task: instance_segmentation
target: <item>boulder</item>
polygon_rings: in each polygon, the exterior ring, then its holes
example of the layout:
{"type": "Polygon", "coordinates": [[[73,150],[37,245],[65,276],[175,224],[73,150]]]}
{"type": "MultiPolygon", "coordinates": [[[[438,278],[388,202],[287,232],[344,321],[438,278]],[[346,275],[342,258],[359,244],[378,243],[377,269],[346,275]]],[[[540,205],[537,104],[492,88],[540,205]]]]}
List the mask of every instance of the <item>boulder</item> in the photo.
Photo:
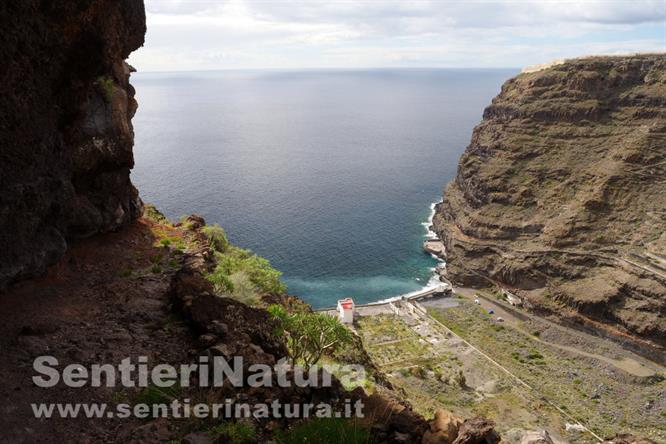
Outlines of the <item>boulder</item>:
{"type": "Polygon", "coordinates": [[[484,418],[477,417],[472,419],[465,420],[461,426],[458,435],[453,444],[494,444],[500,442],[500,436],[494,429],[495,422],[484,418]]]}
{"type": "Polygon", "coordinates": [[[193,214],[188,216],[185,220],[185,223],[190,229],[195,230],[201,228],[206,225],[206,223],[203,217],[195,214],[193,214]]]}
{"type": "Polygon", "coordinates": [[[522,437],[521,444],[554,444],[549,434],[545,429],[541,431],[526,431],[522,437]]]}
{"type": "Polygon", "coordinates": [[[209,436],[206,432],[195,432],[187,435],[181,440],[182,444],[212,444],[213,442],[209,436]]]}
{"type": "Polygon", "coordinates": [[[439,409],[435,414],[435,418],[430,422],[429,429],[425,432],[422,440],[422,444],[452,444],[457,437],[460,427],[463,422],[460,418],[445,410],[439,409]]]}

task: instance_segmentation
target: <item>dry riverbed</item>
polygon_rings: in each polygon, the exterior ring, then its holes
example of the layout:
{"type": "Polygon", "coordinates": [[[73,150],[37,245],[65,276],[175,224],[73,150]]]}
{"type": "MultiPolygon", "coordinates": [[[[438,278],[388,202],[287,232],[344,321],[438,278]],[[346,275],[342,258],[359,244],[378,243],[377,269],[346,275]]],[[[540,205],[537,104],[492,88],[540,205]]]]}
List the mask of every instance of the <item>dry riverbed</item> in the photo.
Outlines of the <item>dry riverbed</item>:
{"type": "Polygon", "coordinates": [[[436,299],[425,303],[425,311],[402,310],[398,313],[360,317],[357,327],[372,358],[421,413],[430,417],[437,408],[445,408],[461,416],[483,415],[495,420],[508,443],[518,439],[522,430],[547,429],[555,440],[561,442],[597,442],[593,434],[570,427],[578,421],[598,436],[605,437],[620,432],[629,432],[666,443],[666,383],[663,369],[623,350],[615,344],[572,331],[537,318],[514,316],[499,305],[483,299],[479,305],[473,303],[474,294],[466,293],[466,297],[436,299]],[[506,322],[497,322],[498,311],[506,322]],[[495,315],[488,315],[489,307],[496,311],[495,315]]]}

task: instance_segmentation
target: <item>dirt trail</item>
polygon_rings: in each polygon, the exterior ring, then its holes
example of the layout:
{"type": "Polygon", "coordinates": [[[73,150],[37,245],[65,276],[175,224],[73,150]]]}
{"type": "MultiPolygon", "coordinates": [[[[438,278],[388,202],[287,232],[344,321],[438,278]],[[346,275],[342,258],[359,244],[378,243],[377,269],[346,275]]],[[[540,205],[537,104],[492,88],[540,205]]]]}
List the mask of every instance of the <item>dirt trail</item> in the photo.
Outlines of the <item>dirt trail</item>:
{"type": "Polygon", "coordinates": [[[148,356],[150,362],[179,363],[188,362],[187,353],[193,342],[189,329],[171,314],[167,292],[170,276],[165,248],[156,247],[151,222],[140,220],[118,232],[100,235],[74,245],[59,264],[55,266],[42,278],[19,283],[0,296],[0,348],[3,358],[0,362],[0,373],[4,376],[0,391],[4,400],[0,416],[1,441],[16,443],[69,443],[74,436],[77,442],[133,442],[126,433],[143,424],[138,419],[65,419],[54,417],[48,420],[34,418],[30,403],[109,403],[126,402],[133,392],[129,389],[85,386],[80,388],[70,388],[62,384],[46,389],[35,386],[32,382],[34,357],[48,355],[58,358],[60,371],[66,365],[76,363],[87,367],[93,364],[107,363],[116,366],[126,357],[148,356]],[[157,256],[162,258],[158,271],[157,256]]]}

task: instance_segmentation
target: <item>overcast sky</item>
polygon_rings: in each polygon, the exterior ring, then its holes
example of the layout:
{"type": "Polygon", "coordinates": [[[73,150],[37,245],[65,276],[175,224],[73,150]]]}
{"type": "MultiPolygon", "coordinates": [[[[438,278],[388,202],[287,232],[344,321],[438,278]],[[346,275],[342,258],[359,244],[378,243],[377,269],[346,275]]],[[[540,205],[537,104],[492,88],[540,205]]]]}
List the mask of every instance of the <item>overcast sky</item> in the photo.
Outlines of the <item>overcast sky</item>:
{"type": "Polygon", "coordinates": [[[148,30],[145,46],[130,56],[130,63],[141,71],[164,71],[263,68],[358,68],[381,67],[521,67],[562,58],[593,54],[609,54],[666,51],[666,0],[596,1],[460,1],[438,0],[423,1],[349,0],[315,1],[267,0],[146,0],[148,30]]]}

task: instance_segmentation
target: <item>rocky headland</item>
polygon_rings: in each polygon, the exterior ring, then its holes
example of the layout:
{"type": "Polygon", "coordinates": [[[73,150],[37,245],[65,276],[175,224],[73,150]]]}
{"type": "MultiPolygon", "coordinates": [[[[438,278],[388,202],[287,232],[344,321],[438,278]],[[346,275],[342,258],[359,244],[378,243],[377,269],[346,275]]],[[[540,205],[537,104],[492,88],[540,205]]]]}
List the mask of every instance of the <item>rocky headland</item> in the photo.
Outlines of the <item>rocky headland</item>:
{"type": "Polygon", "coordinates": [[[507,81],[484,112],[482,122],[475,128],[470,143],[461,158],[455,180],[445,187],[443,202],[437,206],[433,224],[446,249],[447,278],[462,286],[498,286],[521,298],[529,309],[605,334],[622,341],[626,339],[653,358],[663,358],[666,337],[666,56],[661,53],[618,57],[589,57],[570,60],[530,72],[525,72],[507,81]]]}

